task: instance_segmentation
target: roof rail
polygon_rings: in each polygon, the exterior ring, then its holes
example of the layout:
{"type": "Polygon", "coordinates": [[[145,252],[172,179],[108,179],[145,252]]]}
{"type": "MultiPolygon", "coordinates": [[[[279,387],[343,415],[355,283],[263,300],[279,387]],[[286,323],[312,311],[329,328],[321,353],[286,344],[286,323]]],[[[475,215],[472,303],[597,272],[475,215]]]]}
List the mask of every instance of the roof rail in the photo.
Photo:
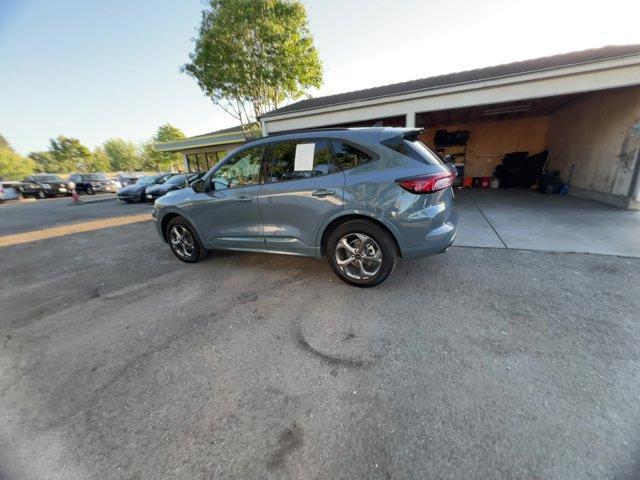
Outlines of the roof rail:
{"type": "MultiPolygon", "coordinates": [[[[267,137],[283,135],[299,133],[305,133],[319,131],[324,131],[349,130],[349,128],[343,127],[322,127],[320,128],[310,128],[306,129],[290,130],[280,132],[268,133],[267,137]]],[[[266,137],[261,137],[264,138],[266,137]]]]}

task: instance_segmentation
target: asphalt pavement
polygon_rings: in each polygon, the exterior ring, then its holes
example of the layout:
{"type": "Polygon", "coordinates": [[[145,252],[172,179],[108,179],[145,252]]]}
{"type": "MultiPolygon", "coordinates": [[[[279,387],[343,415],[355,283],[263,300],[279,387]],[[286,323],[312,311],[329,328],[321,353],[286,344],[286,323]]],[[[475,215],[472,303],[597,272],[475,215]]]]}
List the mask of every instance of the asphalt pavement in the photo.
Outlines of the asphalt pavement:
{"type": "Polygon", "coordinates": [[[92,196],[81,195],[78,203],[73,202],[72,197],[60,197],[41,200],[32,200],[24,202],[8,202],[0,205],[0,235],[14,234],[44,228],[81,222],[90,220],[142,213],[151,211],[153,205],[149,203],[127,204],[119,201],[114,194],[97,194],[92,196]]]}
{"type": "MultiPolygon", "coordinates": [[[[150,221],[0,248],[0,479],[150,479],[243,478],[368,479],[481,478],[636,479],[640,475],[640,260],[613,256],[455,247],[445,254],[421,260],[401,262],[387,282],[373,289],[356,289],[337,280],[324,260],[272,255],[216,253],[194,266],[179,262],[157,236],[150,221]]],[[[117,211],[150,207],[102,203],[102,216],[117,211]]],[[[89,206],[63,207],[71,211],[96,215],[89,206]]],[[[3,230],[8,209],[0,209],[3,230]]],[[[22,228],[13,213],[13,228],[22,228]]]]}

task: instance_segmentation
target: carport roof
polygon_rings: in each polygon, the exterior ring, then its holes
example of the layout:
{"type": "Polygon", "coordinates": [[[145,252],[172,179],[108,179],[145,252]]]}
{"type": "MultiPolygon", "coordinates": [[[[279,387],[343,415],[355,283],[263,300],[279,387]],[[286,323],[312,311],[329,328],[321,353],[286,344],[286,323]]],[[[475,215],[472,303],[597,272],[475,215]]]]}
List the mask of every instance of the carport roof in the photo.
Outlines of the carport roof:
{"type": "Polygon", "coordinates": [[[332,95],[303,100],[272,111],[262,116],[264,118],[284,114],[349,103],[443,87],[545,70],[640,54],[640,43],[631,45],[609,46],[510,63],[431,77],[332,95]]]}
{"type": "Polygon", "coordinates": [[[156,150],[166,152],[176,152],[196,148],[230,144],[244,143],[247,139],[242,126],[236,126],[229,128],[215,131],[170,142],[158,143],[154,146],[156,150]]]}

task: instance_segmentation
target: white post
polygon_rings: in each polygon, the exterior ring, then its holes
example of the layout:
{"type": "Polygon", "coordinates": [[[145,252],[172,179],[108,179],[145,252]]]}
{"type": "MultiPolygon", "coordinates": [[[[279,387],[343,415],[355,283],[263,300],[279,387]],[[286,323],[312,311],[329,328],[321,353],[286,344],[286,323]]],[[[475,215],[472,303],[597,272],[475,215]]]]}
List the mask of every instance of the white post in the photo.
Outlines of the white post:
{"type": "Polygon", "coordinates": [[[189,171],[189,167],[187,158],[187,154],[185,153],[183,153],[184,163],[184,169],[185,173],[188,173],[189,171]]]}
{"type": "Polygon", "coordinates": [[[261,119],[260,122],[261,122],[262,132],[263,137],[266,137],[268,134],[265,120],[261,119]]]}
{"type": "Polygon", "coordinates": [[[408,128],[414,128],[415,126],[415,119],[416,115],[415,112],[408,112],[406,113],[406,117],[405,126],[408,128]]]}

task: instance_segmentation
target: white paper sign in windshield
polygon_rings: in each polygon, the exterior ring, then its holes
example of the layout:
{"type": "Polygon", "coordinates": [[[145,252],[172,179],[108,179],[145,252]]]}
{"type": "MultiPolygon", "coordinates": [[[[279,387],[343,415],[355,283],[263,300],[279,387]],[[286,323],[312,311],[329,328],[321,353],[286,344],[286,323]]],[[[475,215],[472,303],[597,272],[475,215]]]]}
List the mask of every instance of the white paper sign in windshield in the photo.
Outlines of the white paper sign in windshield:
{"type": "Polygon", "coordinates": [[[294,166],[295,171],[313,171],[313,162],[315,146],[315,143],[308,143],[306,144],[296,144],[296,150],[294,166]]]}

